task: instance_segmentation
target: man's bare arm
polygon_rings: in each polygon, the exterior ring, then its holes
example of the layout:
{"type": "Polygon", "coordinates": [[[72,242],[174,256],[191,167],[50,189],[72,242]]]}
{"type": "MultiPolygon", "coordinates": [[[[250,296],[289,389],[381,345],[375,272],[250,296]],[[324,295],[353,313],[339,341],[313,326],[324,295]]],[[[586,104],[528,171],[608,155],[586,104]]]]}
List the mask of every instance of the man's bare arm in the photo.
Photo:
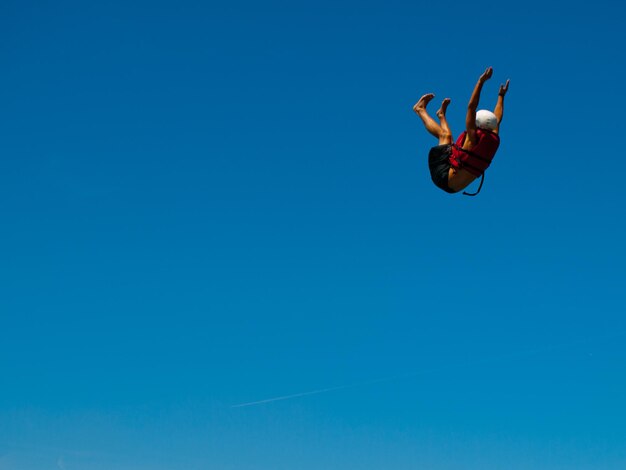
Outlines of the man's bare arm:
{"type": "Polygon", "coordinates": [[[483,85],[491,77],[493,73],[492,67],[488,67],[484,73],[479,78],[472,93],[468,106],[468,109],[466,117],[466,128],[468,133],[468,137],[471,141],[475,140],[476,120],[476,113],[478,106],[483,85]]]}
{"type": "Polygon", "coordinates": [[[499,127],[503,119],[504,99],[505,96],[508,91],[509,85],[509,81],[508,79],[505,85],[500,85],[500,90],[499,90],[497,102],[494,111],[494,113],[498,121],[498,126],[495,131],[497,134],[499,131],[499,127]]]}

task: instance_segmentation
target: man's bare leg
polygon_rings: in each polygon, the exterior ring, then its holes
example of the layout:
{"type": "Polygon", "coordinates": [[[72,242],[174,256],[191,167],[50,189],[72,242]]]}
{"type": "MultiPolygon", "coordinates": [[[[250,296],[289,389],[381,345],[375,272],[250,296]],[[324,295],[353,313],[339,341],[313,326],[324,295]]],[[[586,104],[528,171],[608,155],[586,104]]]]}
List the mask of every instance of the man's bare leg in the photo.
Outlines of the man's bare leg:
{"type": "Polygon", "coordinates": [[[430,101],[434,98],[434,94],[430,93],[422,96],[417,103],[413,107],[414,112],[421,118],[428,132],[432,134],[437,139],[441,140],[441,136],[444,132],[441,126],[434,121],[428,114],[426,110],[426,107],[430,101]]]}
{"type": "Polygon", "coordinates": [[[440,109],[436,113],[436,114],[440,121],[441,132],[439,136],[439,145],[447,145],[452,143],[452,134],[449,128],[445,113],[449,104],[451,100],[449,98],[445,98],[442,103],[440,109]]]}

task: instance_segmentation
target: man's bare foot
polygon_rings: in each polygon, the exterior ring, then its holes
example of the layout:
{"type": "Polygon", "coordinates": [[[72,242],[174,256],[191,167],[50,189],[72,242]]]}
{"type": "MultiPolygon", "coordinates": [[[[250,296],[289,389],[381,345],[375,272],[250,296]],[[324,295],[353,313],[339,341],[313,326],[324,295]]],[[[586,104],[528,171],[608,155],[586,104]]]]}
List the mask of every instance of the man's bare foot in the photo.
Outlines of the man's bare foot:
{"type": "Polygon", "coordinates": [[[419,100],[414,106],[413,109],[416,113],[420,113],[420,112],[425,110],[428,103],[433,99],[435,95],[433,93],[429,93],[422,96],[419,100]]]}
{"type": "Polygon", "coordinates": [[[437,109],[436,115],[440,118],[445,118],[445,115],[447,108],[451,101],[450,98],[445,98],[442,103],[438,111],[437,109]]]}

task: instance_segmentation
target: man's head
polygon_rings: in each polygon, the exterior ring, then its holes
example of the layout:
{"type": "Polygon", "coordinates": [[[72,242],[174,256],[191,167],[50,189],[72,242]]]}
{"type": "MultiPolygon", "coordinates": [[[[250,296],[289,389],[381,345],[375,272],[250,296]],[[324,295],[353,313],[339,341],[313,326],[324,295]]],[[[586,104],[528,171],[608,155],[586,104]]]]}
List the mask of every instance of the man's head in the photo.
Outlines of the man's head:
{"type": "Polygon", "coordinates": [[[476,114],[476,125],[478,128],[493,131],[497,128],[498,124],[497,118],[493,112],[486,110],[479,110],[476,114]]]}

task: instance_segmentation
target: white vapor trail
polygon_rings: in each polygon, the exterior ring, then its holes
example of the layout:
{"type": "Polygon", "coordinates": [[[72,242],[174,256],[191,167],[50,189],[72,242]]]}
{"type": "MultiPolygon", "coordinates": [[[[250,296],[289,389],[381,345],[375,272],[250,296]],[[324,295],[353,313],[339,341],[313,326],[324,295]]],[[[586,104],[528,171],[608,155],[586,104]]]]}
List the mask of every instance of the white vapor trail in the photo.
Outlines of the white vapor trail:
{"type": "MultiPolygon", "coordinates": [[[[411,378],[438,371],[441,367],[426,369],[420,371],[416,371],[375,379],[308,391],[286,395],[278,396],[260,400],[231,405],[230,408],[241,408],[281,401],[307,396],[348,389],[403,379],[411,378]]],[[[626,331],[621,331],[613,334],[583,339],[575,341],[531,349],[523,351],[485,358],[482,360],[474,361],[463,364],[458,363],[450,365],[449,369],[472,366],[492,364],[508,360],[519,359],[541,353],[554,351],[572,346],[585,344],[600,340],[608,340],[624,336],[626,331]]]]}
{"type": "Polygon", "coordinates": [[[268,403],[306,396],[341,390],[362,386],[371,385],[379,383],[401,379],[416,374],[404,374],[395,376],[370,380],[366,381],[320,389],[270,398],[256,401],[237,404],[230,407],[232,408],[239,408],[268,403]]]}
{"type": "Polygon", "coordinates": [[[311,395],[333,391],[347,388],[347,386],[338,386],[336,387],[332,387],[316,390],[298,393],[261,400],[233,405],[232,404],[231,408],[239,408],[262,404],[278,401],[301,397],[311,395]]]}

